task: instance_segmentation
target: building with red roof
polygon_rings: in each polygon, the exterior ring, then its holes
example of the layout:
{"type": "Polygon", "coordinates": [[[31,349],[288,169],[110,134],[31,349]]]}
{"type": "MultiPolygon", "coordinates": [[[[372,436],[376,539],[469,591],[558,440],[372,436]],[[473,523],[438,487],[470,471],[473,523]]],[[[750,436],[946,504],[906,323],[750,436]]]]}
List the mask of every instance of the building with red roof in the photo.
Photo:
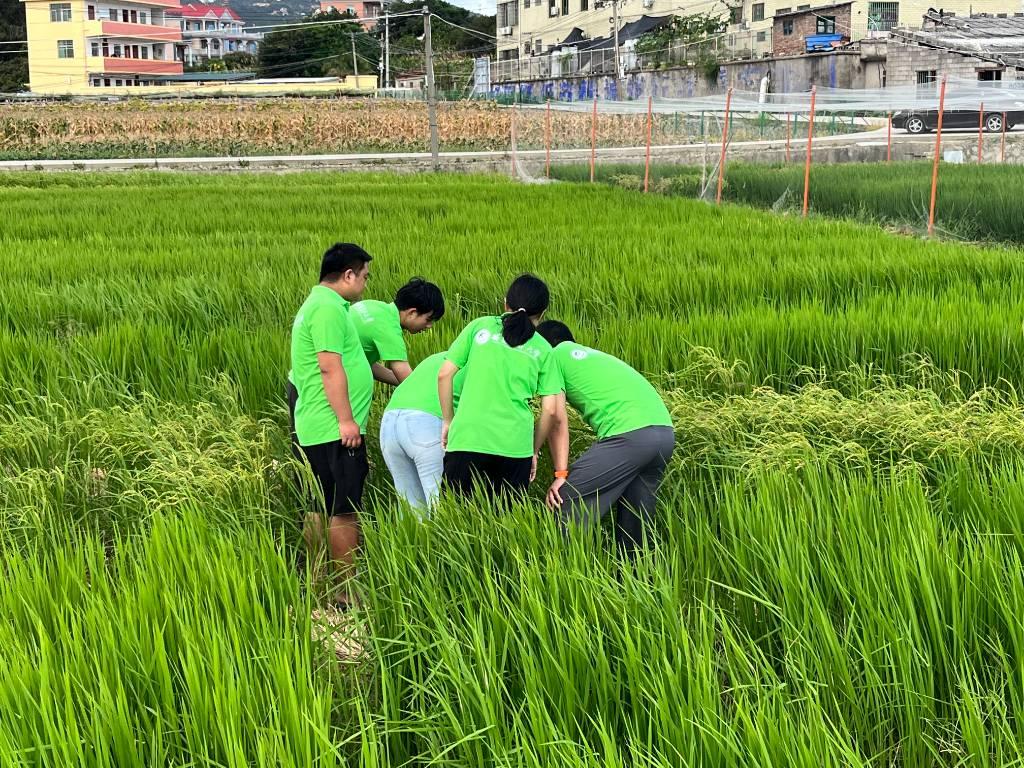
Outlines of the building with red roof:
{"type": "Polygon", "coordinates": [[[245,53],[256,54],[263,34],[244,30],[244,20],[232,9],[226,6],[201,3],[184,3],[177,9],[168,12],[168,17],[179,20],[182,41],[177,48],[176,57],[187,65],[192,66],[233,53],[245,53]]]}

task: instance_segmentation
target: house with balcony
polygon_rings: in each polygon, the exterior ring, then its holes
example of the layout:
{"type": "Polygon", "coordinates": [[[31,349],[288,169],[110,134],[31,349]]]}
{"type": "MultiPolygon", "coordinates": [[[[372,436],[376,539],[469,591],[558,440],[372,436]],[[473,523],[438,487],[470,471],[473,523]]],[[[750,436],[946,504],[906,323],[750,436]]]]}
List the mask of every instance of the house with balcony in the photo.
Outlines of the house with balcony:
{"type": "Polygon", "coordinates": [[[319,10],[325,12],[335,10],[342,14],[348,13],[362,20],[361,24],[365,29],[370,30],[376,26],[378,18],[384,15],[388,0],[321,0],[319,10]]]}
{"type": "Polygon", "coordinates": [[[174,60],[174,46],[182,39],[177,26],[168,26],[167,12],[178,7],[178,0],[132,0],[128,2],[101,2],[94,0],[73,0],[69,2],[49,2],[45,0],[22,0],[25,4],[31,91],[43,94],[67,93],[92,88],[142,87],[152,85],[162,78],[183,73],[182,64],[174,60]]]}
{"type": "Polygon", "coordinates": [[[256,54],[263,34],[246,30],[242,18],[233,10],[225,6],[196,3],[187,3],[168,13],[168,17],[179,26],[182,41],[175,47],[175,58],[189,66],[194,66],[235,53],[256,54]]]}

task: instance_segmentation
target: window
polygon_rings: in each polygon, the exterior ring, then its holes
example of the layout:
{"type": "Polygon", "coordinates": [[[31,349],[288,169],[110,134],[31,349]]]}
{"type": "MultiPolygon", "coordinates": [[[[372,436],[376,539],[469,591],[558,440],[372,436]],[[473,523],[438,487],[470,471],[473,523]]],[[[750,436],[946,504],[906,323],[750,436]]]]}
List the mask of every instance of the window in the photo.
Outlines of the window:
{"type": "Polygon", "coordinates": [[[978,70],[978,80],[982,82],[997,82],[1002,81],[1002,70],[989,69],[987,70],[978,70]]]}
{"type": "Polygon", "coordinates": [[[131,10],[130,13],[130,19],[131,23],[138,23],[138,15],[136,10],[131,10]]]}
{"type": "Polygon", "coordinates": [[[50,22],[66,22],[71,21],[71,3],[51,3],[49,7],[50,9],[50,22]]]}
{"type": "Polygon", "coordinates": [[[113,44],[113,52],[112,56],[115,58],[121,58],[121,44],[113,44]]]}
{"type": "Polygon", "coordinates": [[[132,48],[132,55],[131,57],[136,59],[140,58],[139,46],[137,45],[133,45],[132,48]]]}
{"type": "Polygon", "coordinates": [[[817,34],[835,34],[836,29],[835,20],[835,16],[816,16],[816,28],[817,34]]]}
{"type": "Polygon", "coordinates": [[[794,21],[791,19],[785,19],[782,23],[782,34],[785,36],[789,36],[793,34],[794,30],[794,21]]]}
{"type": "Polygon", "coordinates": [[[762,1],[761,3],[756,3],[752,5],[752,21],[756,22],[765,20],[765,5],[762,1]]]}
{"type": "Polygon", "coordinates": [[[766,42],[767,38],[767,31],[758,31],[756,37],[757,42],[761,43],[766,42]]]}
{"type": "Polygon", "coordinates": [[[534,48],[533,48],[535,55],[540,55],[544,52],[542,40],[539,38],[534,41],[534,48]]]}
{"type": "Polygon", "coordinates": [[[93,78],[91,81],[91,85],[94,87],[99,87],[101,84],[101,80],[98,78],[93,78]]]}
{"type": "Polygon", "coordinates": [[[109,56],[109,43],[105,39],[102,43],[102,55],[105,57],[109,56]]]}
{"type": "Polygon", "coordinates": [[[523,52],[525,56],[530,56],[531,54],[531,46],[530,42],[526,42],[523,47],[523,52]]]}
{"type": "Polygon", "coordinates": [[[108,12],[108,16],[109,20],[114,22],[118,21],[118,14],[117,10],[109,9],[108,12]]]}
{"type": "Polygon", "coordinates": [[[741,23],[743,19],[742,14],[743,9],[742,6],[734,6],[730,8],[730,16],[729,20],[730,24],[737,24],[741,23]]]}
{"type": "Polygon", "coordinates": [[[805,5],[798,5],[797,8],[798,11],[805,10],[809,10],[811,5],[807,4],[803,4],[805,5]]]}
{"type": "Polygon", "coordinates": [[[917,71],[916,75],[917,91],[926,93],[934,91],[934,85],[937,80],[937,70],[927,70],[925,71],[917,71]]]}
{"type": "Polygon", "coordinates": [[[120,87],[123,85],[123,80],[120,79],[116,79],[115,82],[115,86],[120,87]]]}
{"type": "Polygon", "coordinates": [[[144,59],[148,59],[149,57],[149,48],[145,46],[143,46],[141,50],[141,58],[144,59]]]}
{"type": "Polygon", "coordinates": [[[123,9],[121,15],[121,21],[124,23],[128,23],[130,18],[128,9],[123,9]]]}
{"type": "Polygon", "coordinates": [[[524,0],[523,7],[525,9],[529,9],[531,5],[530,0],[524,0]]]}
{"type": "Polygon", "coordinates": [[[143,11],[139,11],[139,24],[148,24],[147,12],[143,11]]]}
{"type": "Polygon", "coordinates": [[[518,2],[504,2],[497,5],[497,27],[512,27],[518,25],[518,2]]]}
{"type": "Polygon", "coordinates": [[[580,11],[583,12],[589,10],[589,0],[581,0],[580,5],[580,11]]]}
{"type": "MultiPolygon", "coordinates": [[[[96,20],[96,11],[95,6],[89,5],[87,8],[87,16],[88,20],[96,20]]],[[[95,83],[98,85],[98,81],[95,83]]]]}
{"type": "Polygon", "coordinates": [[[111,79],[109,78],[105,78],[104,81],[104,86],[107,87],[111,86],[111,79]]]}
{"type": "Polygon", "coordinates": [[[569,0],[562,0],[561,7],[561,14],[564,16],[569,14],[569,0]]]}
{"type": "Polygon", "coordinates": [[[868,31],[890,31],[898,25],[899,11],[899,2],[868,2],[868,31]]]}
{"type": "Polygon", "coordinates": [[[557,0],[549,0],[549,16],[557,16],[558,12],[558,7],[557,0]]]}
{"type": "Polygon", "coordinates": [[[91,42],[91,56],[96,57],[100,57],[100,44],[97,42],[91,42]]]}
{"type": "Polygon", "coordinates": [[[57,54],[59,59],[70,59],[74,58],[74,49],[72,40],[57,40],[57,54]]]}
{"type": "Polygon", "coordinates": [[[776,16],[782,15],[790,13],[792,9],[789,6],[784,8],[778,8],[775,13],[776,16]]]}

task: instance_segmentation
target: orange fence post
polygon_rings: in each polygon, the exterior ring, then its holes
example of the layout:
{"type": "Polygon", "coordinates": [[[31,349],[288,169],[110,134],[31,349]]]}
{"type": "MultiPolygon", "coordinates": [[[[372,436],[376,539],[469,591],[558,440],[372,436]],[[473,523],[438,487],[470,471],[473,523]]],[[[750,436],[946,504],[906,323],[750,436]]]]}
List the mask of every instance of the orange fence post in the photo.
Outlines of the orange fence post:
{"type": "Polygon", "coordinates": [[[511,140],[511,176],[517,176],[517,133],[516,128],[517,108],[514,104],[512,107],[510,132],[511,140]]]}
{"type": "Polygon", "coordinates": [[[720,204],[722,195],[727,144],[729,129],[729,125],[731,102],[733,88],[729,87],[727,92],[724,121],[722,136],[719,170],[717,183],[716,204],[720,204]]]}
{"type": "Polygon", "coordinates": [[[809,206],[809,178],[812,156],[813,129],[814,125],[816,94],[816,86],[812,86],[806,154],[805,165],[804,193],[803,200],[802,216],[806,218],[808,214],[809,206]]]}
{"type": "Polygon", "coordinates": [[[649,183],[651,156],[652,122],[653,96],[649,95],[648,106],[646,141],[646,158],[645,165],[644,192],[647,193],[649,189],[649,183]]]}
{"type": "Polygon", "coordinates": [[[551,144],[551,104],[550,99],[547,100],[545,134],[546,158],[545,172],[546,178],[550,178],[550,166],[551,144]]]}
{"type": "Polygon", "coordinates": [[[1002,114],[1002,133],[1001,137],[1000,160],[1001,163],[1005,163],[1005,151],[1006,129],[1006,125],[1007,115],[1005,111],[1002,114]]]}
{"type": "Polygon", "coordinates": [[[790,113],[787,113],[786,128],[786,163],[790,162],[791,158],[791,117],[790,113]]]}
{"type": "Polygon", "coordinates": [[[891,111],[888,115],[887,125],[888,129],[887,138],[887,163],[891,163],[892,145],[892,114],[891,111]]]}
{"type": "Polygon", "coordinates": [[[983,160],[983,137],[984,115],[984,103],[982,100],[979,107],[979,116],[978,139],[977,161],[980,165],[983,160]]]}
{"type": "Polygon", "coordinates": [[[596,134],[597,112],[597,96],[595,95],[593,102],[592,120],[591,143],[590,182],[593,183],[595,179],[596,149],[596,134]]]}
{"type": "Polygon", "coordinates": [[[939,163],[941,148],[941,141],[943,118],[944,101],[947,81],[947,76],[943,75],[940,87],[935,147],[930,202],[928,226],[928,233],[929,237],[933,235],[937,189],[939,163]]]}

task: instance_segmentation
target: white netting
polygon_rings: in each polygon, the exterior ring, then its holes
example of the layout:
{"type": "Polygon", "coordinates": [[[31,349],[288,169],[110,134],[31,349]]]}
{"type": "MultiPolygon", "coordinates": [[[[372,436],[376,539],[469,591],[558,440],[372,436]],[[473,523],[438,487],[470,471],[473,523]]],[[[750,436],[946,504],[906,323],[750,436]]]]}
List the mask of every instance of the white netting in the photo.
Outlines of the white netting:
{"type": "MultiPolygon", "coordinates": [[[[937,109],[939,102],[939,82],[928,84],[870,89],[844,89],[820,87],[816,90],[815,112],[858,113],[880,115],[895,111],[937,109]]],[[[1009,111],[1024,110],[1024,81],[981,82],[976,80],[948,78],[943,109],[977,109],[982,101],[987,111],[1009,111]]],[[[810,112],[811,92],[769,93],[762,98],[758,92],[733,89],[730,110],[738,112],[763,112],[775,114],[797,114],[810,112]]],[[[725,94],[682,99],[662,97],[654,94],[653,109],[659,113],[724,112],[727,98],[725,94]]],[[[646,99],[631,101],[610,101],[598,99],[598,112],[625,114],[645,113],[648,107],[646,99]]],[[[563,111],[586,111],[592,109],[592,101],[553,102],[551,108],[563,111]]],[[[523,108],[544,109],[544,104],[528,105],[523,108]]]]}

